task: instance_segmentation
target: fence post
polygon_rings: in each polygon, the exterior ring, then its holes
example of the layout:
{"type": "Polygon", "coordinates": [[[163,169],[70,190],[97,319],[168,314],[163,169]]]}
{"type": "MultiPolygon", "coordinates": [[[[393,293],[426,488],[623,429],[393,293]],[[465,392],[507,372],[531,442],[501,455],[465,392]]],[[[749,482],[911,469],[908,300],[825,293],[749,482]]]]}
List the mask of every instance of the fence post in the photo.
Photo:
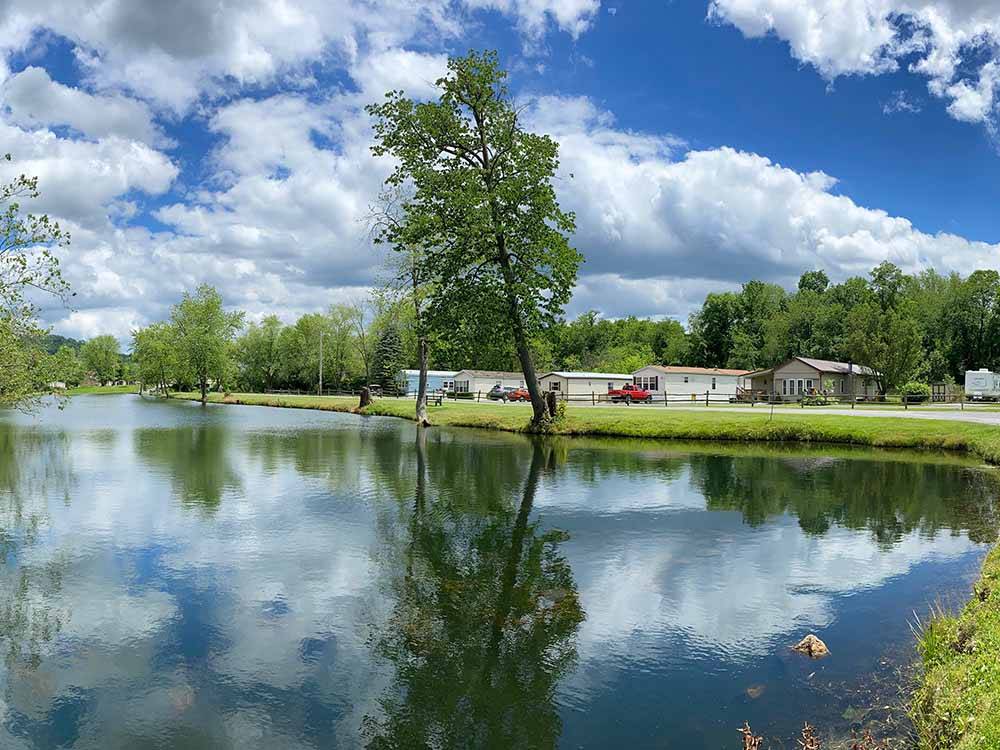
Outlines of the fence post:
{"type": "Polygon", "coordinates": [[[706,406],[709,406],[709,392],[710,391],[706,390],[706,406]]]}
{"type": "Polygon", "coordinates": [[[908,394],[903,394],[903,398],[904,410],[908,410],[908,394]]]}
{"type": "Polygon", "coordinates": [[[664,403],[665,407],[668,407],[668,394],[666,390],[664,392],[664,403]]]}
{"type": "Polygon", "coordinates": [[[592,391],[592,405],[596,405],[596,393],[592,391]]]}
{"type": "Polygon", "coordinates": [[[481,391],[477,391],[477,395],[476,399],[477,403],[480,402],[481,395],[481,391]]]}

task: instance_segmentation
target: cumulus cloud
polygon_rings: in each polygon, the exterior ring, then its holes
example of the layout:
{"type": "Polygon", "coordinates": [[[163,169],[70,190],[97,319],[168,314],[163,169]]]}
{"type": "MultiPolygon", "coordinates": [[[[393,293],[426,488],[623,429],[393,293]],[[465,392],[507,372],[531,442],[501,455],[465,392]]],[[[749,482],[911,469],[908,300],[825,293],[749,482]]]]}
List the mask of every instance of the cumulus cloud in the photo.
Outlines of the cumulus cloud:
{"type": "Polygon", "coordinates": [[[866,273],[884,259],[911,271],[927,267],[965,272],[994,264],[998,246],[945,233],[931,234],[920,231],[906,218],[893,216],[880,209],[866,207],[837,192],[837,179],[821,171],[798,172],[760,155],[727,147],[683,152],[683,144],[669,137],[630,132],[615,127],[612,118],[585,100],[542,97],[529,114],[532,126],[548,132],[562,144],[559,194],[565,205],[577,213],[576,245],[586,255],[583,286],[617,277],[651,286],[654,278],[677,288],[681,283],[703,285],[705,279],[734,284],[756,277],[789,284],[804,270],[822,266],[835,278],[866,273]]]}
{"type": "Polygon", "coordinates": [[[576,37],[590,26],[600,0],[429,0],[417,3],[406,0],[382,0],[372,3],[349,0],[294,0],[278,3],[262,0],[177,1],[140,0],[8,0],[0,23],[1,46],[8,50],[23,49],[40,29],[47,29],[74,42],[77,60],[86,72],[89,83],[99,89],[126,90],[182,113],[205,92],[211,95],[300,77],[314,62],[333,59],[349,65],[368,49],[385,50],[404,45],[410,39],[455,38],[470,21],[468,14],[488,7],[514,20],[525,35],[536,41],[550,26],[576,37]]]}
{"type": "Polygon", "coordinates": [[[910,71],[926,76],[930,93],[947,101],[949,113],[957,119],[995,125],[998,53],[1000,49],[1000,17],[995,0],[814,0],[808,3],[783,0],[710,0],[708,18],[733,25],[749,38],[773,34],[789,43],[793,57],[814,67],[828,79],[850,74],[873,75],[894,71],[908,59],[910,71]]]}
{"type": "Polygon", "coordinates": [[[66,125],[91,138],[98,139],[110,136],[116,136],[149,144],[161,144],[166,142],[159,127],[155,124],[149,107],[144,103],[122,95],[96,95],[53,81],[44,69],[30,66],[6,79],[2,89],[3,104],[10,110],[10,121],[28,128],[53,125],[66,125]]]}

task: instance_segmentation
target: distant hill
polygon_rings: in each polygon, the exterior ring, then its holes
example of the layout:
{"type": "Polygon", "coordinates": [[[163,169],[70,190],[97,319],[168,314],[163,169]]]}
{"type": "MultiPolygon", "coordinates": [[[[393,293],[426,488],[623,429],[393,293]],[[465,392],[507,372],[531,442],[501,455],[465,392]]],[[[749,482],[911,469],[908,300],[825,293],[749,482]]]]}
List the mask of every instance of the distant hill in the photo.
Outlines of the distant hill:
{"type": "Polygon", "coordinates": [[[46,352],[53,354],[63,345],[67,345],[78,351],[85,342],[84,341],[58,335],[54,334],[48,334],[43,337],[42,344],[46,352]]]}

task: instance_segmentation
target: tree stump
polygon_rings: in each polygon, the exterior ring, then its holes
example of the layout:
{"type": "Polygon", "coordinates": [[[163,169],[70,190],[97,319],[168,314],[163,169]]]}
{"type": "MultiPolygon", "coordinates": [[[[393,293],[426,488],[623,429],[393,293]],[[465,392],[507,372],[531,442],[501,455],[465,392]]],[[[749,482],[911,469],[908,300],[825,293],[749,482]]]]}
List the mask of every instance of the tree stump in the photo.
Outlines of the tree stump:
{"type": "Polygon", "coordinates": [[[360,395],[359,409],[365,408],[367,406],[372,402],[371,395],[369,388],[366,386],[361,388],[360,395]]]}

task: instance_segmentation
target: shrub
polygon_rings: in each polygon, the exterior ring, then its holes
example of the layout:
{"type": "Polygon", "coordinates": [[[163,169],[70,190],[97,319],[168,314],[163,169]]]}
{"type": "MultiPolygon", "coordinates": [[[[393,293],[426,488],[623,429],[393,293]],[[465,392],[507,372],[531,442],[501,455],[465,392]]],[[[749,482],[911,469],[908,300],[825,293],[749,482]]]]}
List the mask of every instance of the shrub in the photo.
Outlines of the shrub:
{"type": "Polygon", "coordinates": [[[931,388],[928,384],[917,381],[911,381],[901,386],[900,393],[910,403],[917,403],[927,401],[931,395],[931,388]]]}

